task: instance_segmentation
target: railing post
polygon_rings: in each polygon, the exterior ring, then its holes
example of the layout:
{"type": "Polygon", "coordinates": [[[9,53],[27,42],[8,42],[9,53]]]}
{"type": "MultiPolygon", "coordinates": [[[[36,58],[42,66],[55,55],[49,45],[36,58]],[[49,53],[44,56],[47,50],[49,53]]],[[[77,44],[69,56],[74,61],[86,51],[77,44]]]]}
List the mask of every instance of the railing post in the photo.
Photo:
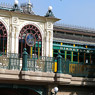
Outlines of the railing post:
{"type": "Polygon", "coordinates": [[[57,60],[55,60],[54,63],[54,68],[53,66],[54,70],[55,74],[57,71],[57,60]]]}
{"type": "Polygon", "coordinates": [[[44,68],[45,72],[47,72],[47,64],[46,55],[45,57],[45,70],[44,68]]]}
{"type": "Polygon", "coordinates": [[[27,57],[28,53],[26,52],[26,48],[24,48],[23,56],[22,63],[22,71],[27,71],[28,70],[27,65],[27,57]]]}
{"type": "Polygon", "coordinates": [[[57,61],[57,73],[62,73],[62,57],[60,52],[58,52],[57,61]]]}
{"type": "MultiPolygon", "coordinates": [[[[9,70],[12,69],[11,66],[11,57],[9,55],[9,63],[8,68],[9,70]]],[[[11,55],[11,54],[10,53],[10,55],[11,55]]]]}

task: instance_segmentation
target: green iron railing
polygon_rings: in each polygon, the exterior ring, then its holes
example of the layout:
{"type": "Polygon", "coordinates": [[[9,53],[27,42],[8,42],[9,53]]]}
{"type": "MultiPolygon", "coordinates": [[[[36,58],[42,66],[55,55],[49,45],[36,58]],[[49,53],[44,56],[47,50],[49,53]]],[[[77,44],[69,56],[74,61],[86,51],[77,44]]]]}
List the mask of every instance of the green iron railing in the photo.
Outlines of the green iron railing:
{"type": "Polygon", "coordinates": [[[60,52],[58,52],[57,61],[57,67],[56,65],[57,69],[56,73],[60,73],[61,75],[61,73],[73,75],[71,76],[76,77],[88,77],[92,78],[95,77],[95,64],[88,64],[84,63],[86,64],[79,62],[81,63],[75,62],[71,62],[70,60],[66,59],[65,61],[64,57],[63,59],[60,52]]]}
{"type": "Polygon", "coordinates": [[[14,53],[10,53],[4,54],[0,53],[0,68],[7,69],[8,69],[20,70],[20,59],[19,55],[14,53]]]}
{"type": "Polygon", "coordinates": [[[20,70],[21,69],[20,66],[20,59],[19,54],[15,54],[17,53],[13,54],[12,53],[8,55],[9,57],[9,63],[8,68],[11,69],[20,70]]]}
{"type": "Polygon", "coordinates": [[[95,77],[95,65],[93,64],[85,64],[81,62],[80,63],[76,62],[72,62],[69,60],[64,61],[66,60],[62,58],[62,72],[65,74],[69,74],[73,76],[74,77],[91,77],[91,78],[95,77]]]}
{"type": "Polygon", "coordinates": [[[58,57],[57,55],[57,65],[56,67],[58,68],[55,68],[55,66],[54,61],[55,61],[53,57],[44,57],[46,56],[42,57],[41,56],[38,58],[32,57],[32,56],[27,54],[26,49],[25,49],[23,54],[23,58],[20,58],[19,54],[8,53],[6,54],[0,53],[0,68],[4,69],[19,70],[27,71],[42,72],[52,72],[56,71],[54,69],[57,69],[56,73],[60,73],[69,74],[75,77],[91,77],[91,78],[95,77],[95,65],[93,64],[86,64],[75,62],[71,62],[70,60],[66,60],[61,57],[60,52],[58,57]]]}
{"type": "Polygon", "coordinates": [[[54,67],[53,63],[54,65],[54,61],[53,57],[49,57],[41,56],[38,58],[31,58],[31,55],[29,55],[27,60],[28,64],[27,62],[27,67],[29,71],[34,71],[47,72],[53,72],[53,65],[54,67]]]}
{"type": "Polygon", "coordinates": [[[4,69],[15,70],[32,71],[37,72],[35,71],[46,72],[53,72],[54,60],[54,58],[52,57],[41,57],[41,56],[38,58],[32,58],[31,55],[28,55],[27,57],[27,53],[26,51],[24,56],[24,52],[23,55],[23,59],[22,57],[21,59],[19,54],[12,53],[8,53],[6,54],[0,53],[0,68],[4,69]]]}

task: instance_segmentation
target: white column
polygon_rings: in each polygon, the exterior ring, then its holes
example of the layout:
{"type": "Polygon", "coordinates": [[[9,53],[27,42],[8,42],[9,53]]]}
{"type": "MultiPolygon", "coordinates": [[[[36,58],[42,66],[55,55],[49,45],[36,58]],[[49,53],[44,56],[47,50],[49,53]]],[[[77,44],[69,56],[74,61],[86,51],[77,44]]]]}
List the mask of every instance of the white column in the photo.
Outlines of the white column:
{"type": "Polygon", "coordinates": [[[10,50],[12,54],[13,52],[14,54],[14,47],[15,49],[14,45],[15,47],[14,43],[15,45],[14,40],[14,36],[15,32],[12,32],[11,35],[11,42],[10,40],[11,44],[10,50]]]}
{"type": "Polygon", "coordinates": [[[49,57],[54,57],[52,56],[53,54],[52,55],[53,51],[52,53],[53,45],[53,31],[50,31],[49,34],[49,57]]]}
{"type": "Polygon", "coordinates": [[[15,53],[18,53],[19,47],[19,38],[17,33],[16,32],[15,39],[15,53]]]}
{"type": "Polygon", "coordinates": [[[45,52],[46,50],[45,55],[45,56],[52,57],[52,53],[53,45],[53,36],[52,31],[47,31],[46,33],[46,37],[45,48],[45,52]]]}
{"type": "Polygon", "coordinates": [[[45,55],[48,56],[49,56],[49,32],[47,30],[46,35],[46,47],[45,51],[46,51],[45,55]]]}
{"type": "Polygon", "coordinates": [[[18,30],[18,26],[16,26],[14,27],[15,33],[15,42],[14,46],[15,44],[14,52],[17,53],[18,53],[18,49],[19,39],[18,34],[19,36],[18,32],[19,34],[18,30]]]}
{"type": "Polygon", "coordinates": [[[45,32],[46,42],[46,46],[45,44],[46,48],[45,47],[46,54],[45,55],[49,57],[52,57],[52,53],[53,43],[53,23],[51,22],[46,22],[45,24],[45,28],[46,34],[45,32]]]}

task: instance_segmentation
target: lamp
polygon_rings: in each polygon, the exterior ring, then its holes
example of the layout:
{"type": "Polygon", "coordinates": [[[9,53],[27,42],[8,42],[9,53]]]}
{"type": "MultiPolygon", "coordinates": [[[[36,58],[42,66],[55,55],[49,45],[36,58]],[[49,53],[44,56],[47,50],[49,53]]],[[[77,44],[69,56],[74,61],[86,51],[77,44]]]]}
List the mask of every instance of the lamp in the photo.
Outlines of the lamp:
{"type": "Polygon", "coordinates": [[[54,87],[53,91],[54,89],[54,93],[52,92],[51,91],[51,95],[54,95],[52,94],[56,95],[58,91],[58,87],[54,87]]]}
{"type": "Polygon", "coordinates": [[[15,0],[14,5],[13,7],[14,11],[19,10],[18,3],[19,3],[18,0],[15,0]]]}
{"type": "Polygon", "coordinates": [[[58,87],[54,87],[54,89],[55,95],[56,95],[58,91],[58,87]]]}
{"type": "Polygon", "coordinates": [[[50,12],[52,10],[52,6],[49,6],[48,9],[50,12]]]}
{"type": "Polygon", "coordinates": [[[52,11],[52,6],[50,6],[48,7],[48,11],[45,16],[46,17],[54,17],[54,15],[52,11]]]}
{"type": "Polygon", "coordinates": [[[17,5],[18,5],[18,0],[15,0],[14,4],[17,5]]]}

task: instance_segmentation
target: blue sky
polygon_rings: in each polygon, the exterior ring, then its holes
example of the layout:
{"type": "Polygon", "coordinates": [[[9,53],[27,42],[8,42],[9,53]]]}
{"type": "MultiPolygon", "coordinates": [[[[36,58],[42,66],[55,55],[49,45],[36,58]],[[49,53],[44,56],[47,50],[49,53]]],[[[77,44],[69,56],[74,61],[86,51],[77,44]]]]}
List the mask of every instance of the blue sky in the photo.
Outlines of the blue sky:
{"type": "MultiPolygon", "coordinates": [[[[31,0],[31,3],[33,3],[33,10],[35,13],[35,14],[43,16],[45,15],[48,9],[48,6],[52,6],[53,8],[53,10],[52,10],[55,16],[56,17],[62,19],[58,22],[65,24],[80,26],[85,27],[91,28],[95,28],[95,0],[31,0]]],[[[14,0],[0,0],[0,2],[5,2],[11,4],[15,3],[14,2],[14,0]]],[[[19,0],[19,3],[26,2],[29,0],[19,0]]]]}

